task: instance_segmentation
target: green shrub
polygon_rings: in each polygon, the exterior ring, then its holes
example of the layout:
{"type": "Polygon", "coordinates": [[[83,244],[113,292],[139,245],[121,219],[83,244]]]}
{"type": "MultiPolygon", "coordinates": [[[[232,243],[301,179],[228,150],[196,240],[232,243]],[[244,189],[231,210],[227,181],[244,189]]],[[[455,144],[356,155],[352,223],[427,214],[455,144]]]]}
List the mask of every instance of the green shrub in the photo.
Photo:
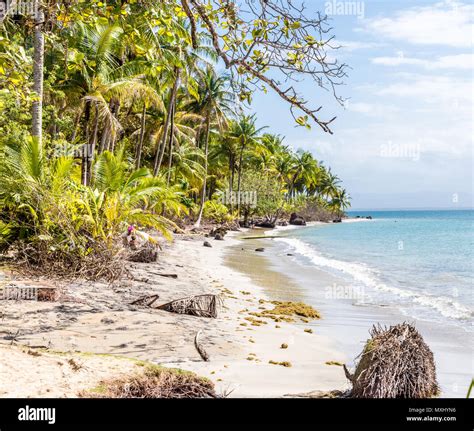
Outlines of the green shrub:
{"type": "Polygon", "coordinates": [[[232,216],[229,212],[228,208],[224,205],[218,202],[214,201],[206,201],[204,206],[203,215],[204,219],[213,221],[217,223],[222,223],[230,221],[234,218],[232,216]]]}

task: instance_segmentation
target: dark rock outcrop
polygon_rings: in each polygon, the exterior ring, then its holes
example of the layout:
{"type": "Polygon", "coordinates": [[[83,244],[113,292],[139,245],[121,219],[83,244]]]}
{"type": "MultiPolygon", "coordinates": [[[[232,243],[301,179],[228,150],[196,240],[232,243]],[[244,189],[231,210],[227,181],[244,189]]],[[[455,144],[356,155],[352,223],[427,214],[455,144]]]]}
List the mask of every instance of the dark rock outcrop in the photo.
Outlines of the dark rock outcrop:
{"type": "Polygon", "coordinates": [[[275,228],[275,223],[268,221],[260,221],[255,224],[256,227],[266,228],[270,228],[271,229],[275,228]]]}
{"type": "Polygon", "coordinates": [[[147,244],[137,251],[129,255],[128,261],[134,262],[149,263],[156,262],[158,258],[158,252],[156,247],[147,244]]]}
{"type": "Polygon", "coordinates": [[[261,247],[260,248],[256,248],[255,251],[258,252],[264,252],[265,250],[265,248],[261,247]]]}
{"type": "Polygon", "coordinates": [[[212,246],[208,241],[204,241],[203,246],[206,247],[212,248],[212,246]]]}
{"type": "Polygon", "coordinates": [[[214,237],[216,239],[223,240],[225,235],[227,234],[227,229],[221,226],[213,229],[209,232],[209,236],[212,237],[214,237]],[[219,236],[219,238],[216,237],[219,236]]]}
{"type": "Polygon", "coordinates": [[[306,222],[304,218],[295,213],[292,213],[290,216],[289,224],[294,225],[301,226],[305,226],[306,224],[306,222]]]}

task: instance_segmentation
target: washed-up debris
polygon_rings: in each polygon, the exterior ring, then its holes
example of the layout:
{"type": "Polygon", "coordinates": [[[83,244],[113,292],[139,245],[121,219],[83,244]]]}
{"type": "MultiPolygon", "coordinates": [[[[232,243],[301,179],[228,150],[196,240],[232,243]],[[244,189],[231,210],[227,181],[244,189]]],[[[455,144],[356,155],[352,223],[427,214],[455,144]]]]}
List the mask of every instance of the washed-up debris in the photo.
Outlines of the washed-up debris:
{"type": "Polygon", "coordinates": [[[178,277],[179,276],[175,273],[163,273],[153,272],[149,272],[150,274],[159,276],[164,277],[177,279],[178,277]]]}
{"type": "Polygon", "coordinates": [[[128,261],[134,262],[147,263],[152,263],[157,261],[158,257],[158,252],[155,246],[150,244],[146,244],[146,245],[142,247],[138,250],[132,253],[128,257],[128,261]]]}
{"type": "Polygon", "coordinates": [[[285,394],[284,397],[299,398],[345,398],[349,397],[349,391],[342,391],[338,390],[326,391],[317,390],[305,393],[289,394],[285,394]]]}
{"type": "Polygon", "coordinates": [[[194,341],[195,346],[202,359],[207,362],[208,361],[210,360],[209,356],[202,345],[199,340],[199,337],[202,331],[200,329],[196,334],[194,341]]]}
{"type": "Polygon", "coordinates": [[[216,318],[219,306],[222,305],[222,300],[218,295],[210,294],[203,294],[179,299],[159,306],[156,308],[163,310],[180,314],[185,314],[202,317],[216,318]]]}
{"type": "Polygon", "coordinates": [[[80,397],[109,398],[191,398],[221,398],[215,391],[214,385],[210,380],[198,376],[191,372],[152,365],[146,368],[144,372],[139,374],[108,381],[103,381],[97,390],[85,391],[80,393],[80,397]]]}
{"type": "Polygon", "coordinates": [[[371,337],[366,344],[353,374],[351,374],[344,364],[345,375],[352,383],[351,397],[360,398],[427,398],[437,396],[439,391],[433,354],[417,330],[407,322],[398,325],[387,328],[379,325],[373,327],[370,333],[371,337]]]}
{"type": "Polygon", "coordinates": [[[131,305],[140,305],[150,307],[154,304],[159,297],[158,293],[153,295],[147,295],[140,298],[132,302],[131,301],[131,305]]]}

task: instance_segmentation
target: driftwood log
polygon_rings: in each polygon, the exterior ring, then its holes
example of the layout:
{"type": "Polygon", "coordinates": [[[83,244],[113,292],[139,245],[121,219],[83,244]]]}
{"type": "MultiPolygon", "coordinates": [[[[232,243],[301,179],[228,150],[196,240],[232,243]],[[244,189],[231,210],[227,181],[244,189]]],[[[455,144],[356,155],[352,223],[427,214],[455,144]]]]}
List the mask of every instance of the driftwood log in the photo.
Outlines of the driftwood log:
{"type": "Polygon", "coordinates": [[[170,278],[177,279],[178,277],[179,276],[175,273],[160,273],[152,272],[151,274],[157,275],[158,276],[170,278]]]}

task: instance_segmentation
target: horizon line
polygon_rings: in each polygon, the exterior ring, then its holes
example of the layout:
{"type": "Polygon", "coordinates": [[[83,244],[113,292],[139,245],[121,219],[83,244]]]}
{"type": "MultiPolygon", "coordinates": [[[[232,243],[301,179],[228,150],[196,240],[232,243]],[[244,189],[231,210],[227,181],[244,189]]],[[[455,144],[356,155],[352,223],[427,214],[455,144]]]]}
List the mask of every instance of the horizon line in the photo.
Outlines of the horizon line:
{"type": "Polygon", "coordinates": [[[359,208],[349,209],[345,212],[358,211],[459,211],[474,210],[474,207],[459,207],[455,208],[445,207],[403,207],[377,208],[371,207],[373,208],[359,208]]]}

